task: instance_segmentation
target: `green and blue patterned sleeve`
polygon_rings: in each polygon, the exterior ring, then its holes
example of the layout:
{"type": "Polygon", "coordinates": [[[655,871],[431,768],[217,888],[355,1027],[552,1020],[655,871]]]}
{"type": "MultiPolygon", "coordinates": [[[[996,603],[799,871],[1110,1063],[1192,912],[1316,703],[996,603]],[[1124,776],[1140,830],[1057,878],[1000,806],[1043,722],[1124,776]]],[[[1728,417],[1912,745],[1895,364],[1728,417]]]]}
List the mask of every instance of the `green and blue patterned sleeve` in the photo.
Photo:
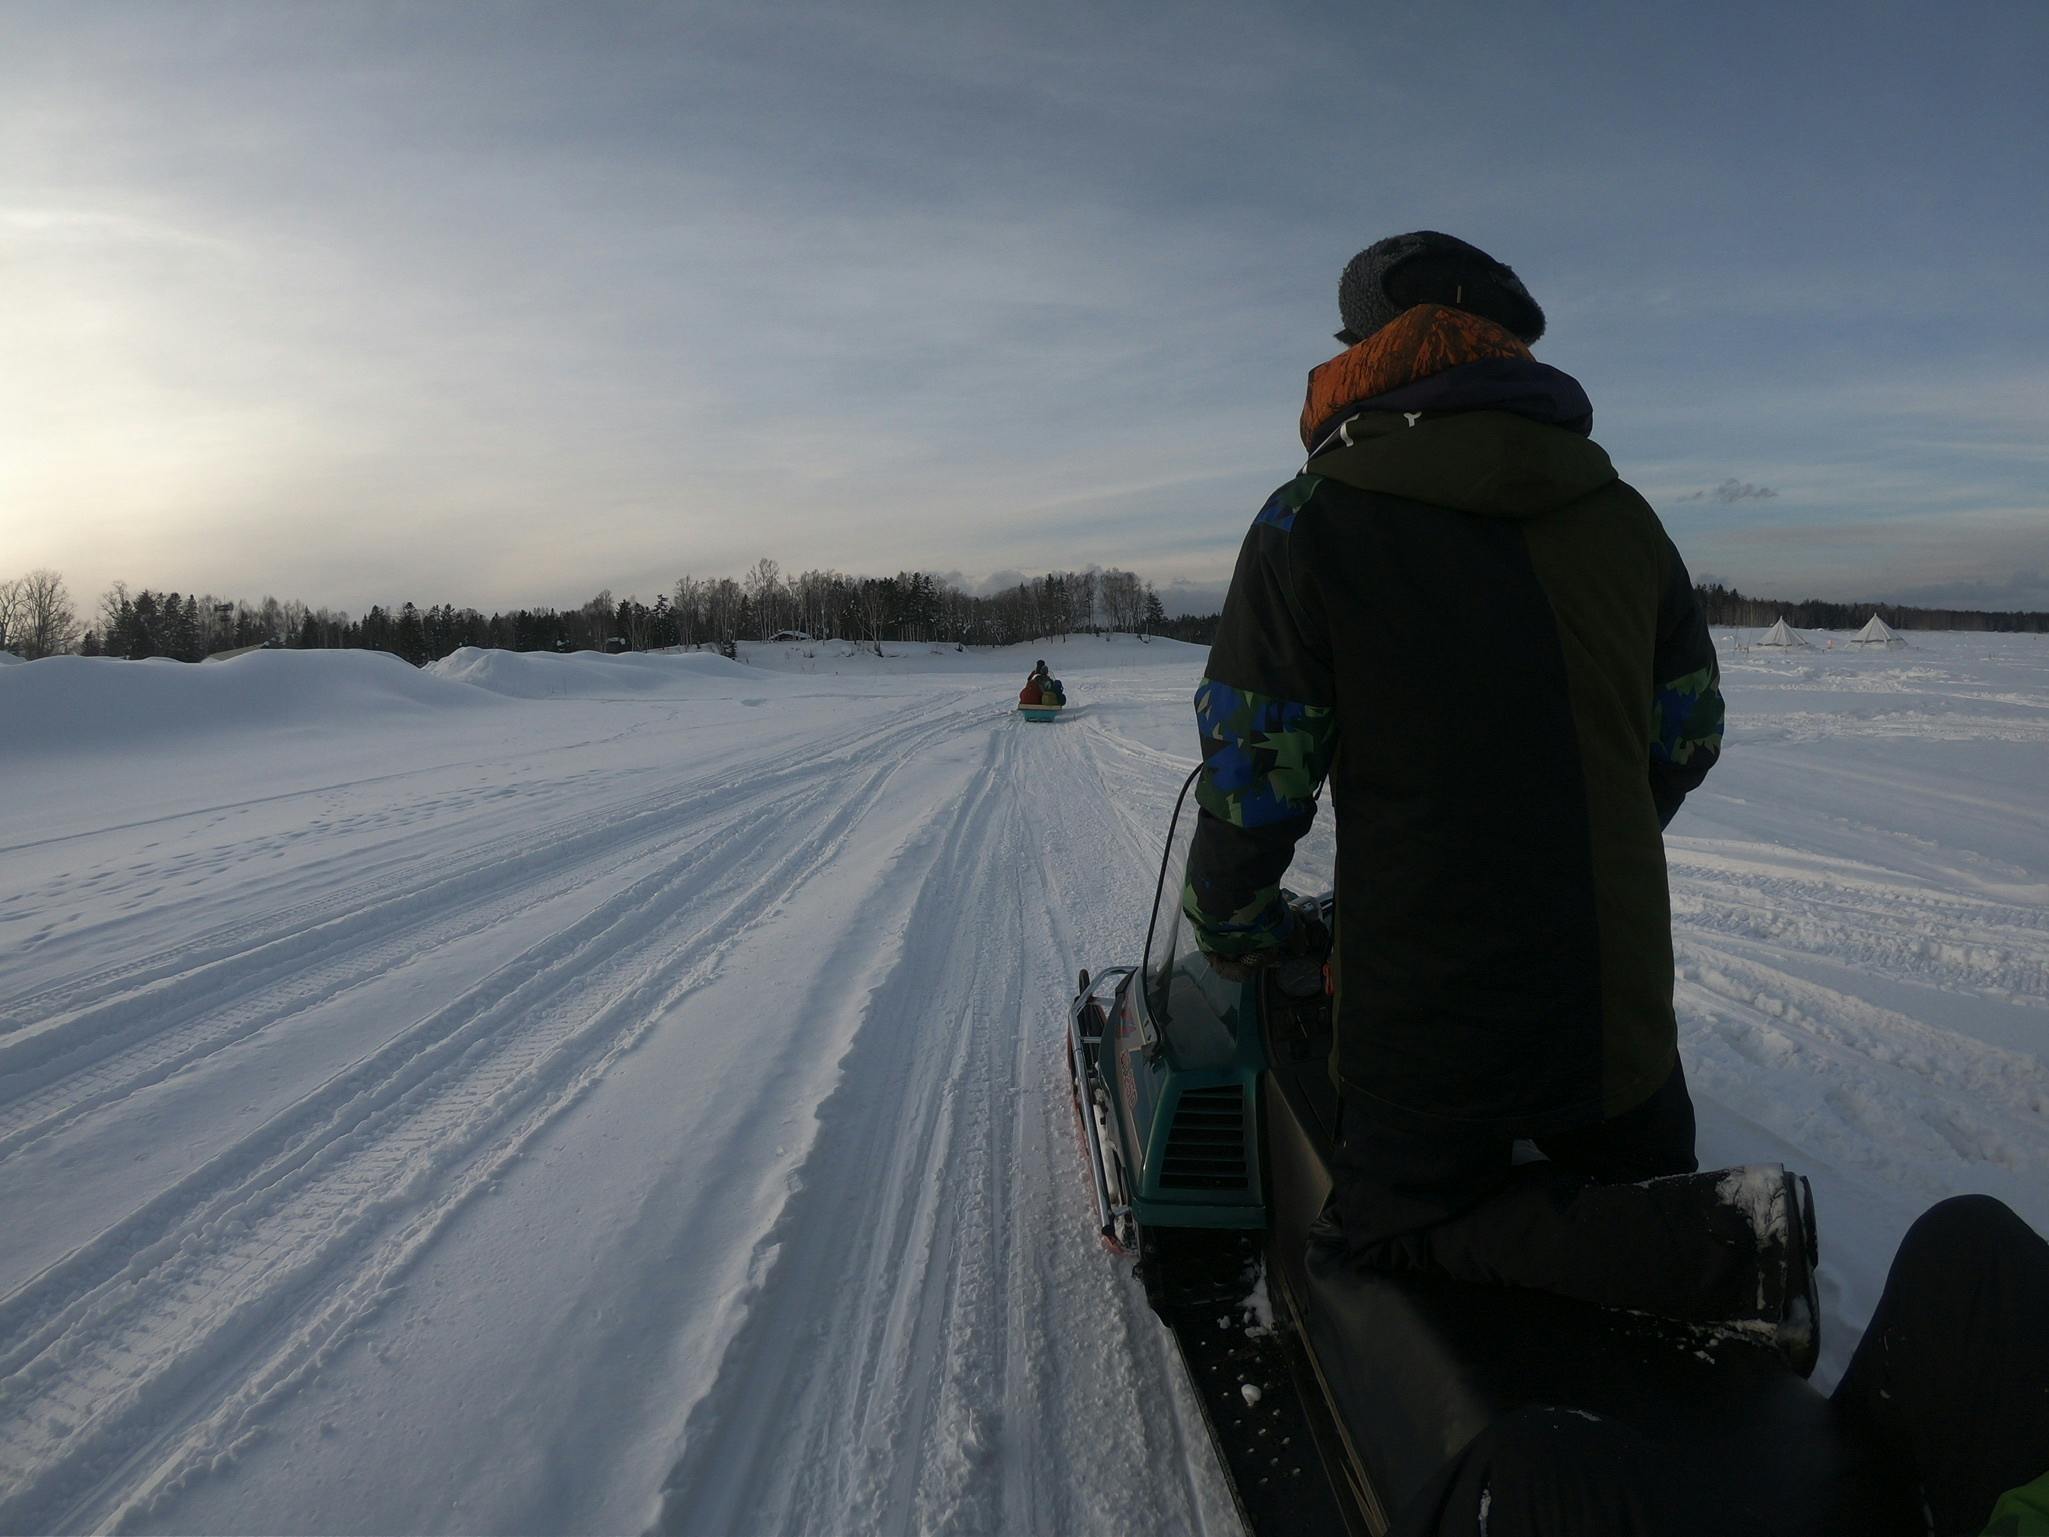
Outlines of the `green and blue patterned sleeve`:
{"type": "Polygon", "coordinates": [[[1314,494],[1316,477],[1303,476],[1281,489],[1262,511],[1245,540],[1195,706],[1203,761],[1195,792],[1199,808],[1182,901],[1204,951],[1234,959],[1280,945],[1290,922],[1279,888],[1296,844],[1313,823],[1319,791],[1337,747],[1338,726],[1325,633],[1312,587],[1294,580],[1296,520],[1314,494]]]}
{"type": "Polygon", "coordinates": [[[1668,539],[1668,574],[1660,605],[1651,715],[1650,783],[1661,826],[1668,826],[1688,793],[1699,786],[1720,755],[1725,714],[1717,660],[1705,618],[1684,563],[1668,539]]]}

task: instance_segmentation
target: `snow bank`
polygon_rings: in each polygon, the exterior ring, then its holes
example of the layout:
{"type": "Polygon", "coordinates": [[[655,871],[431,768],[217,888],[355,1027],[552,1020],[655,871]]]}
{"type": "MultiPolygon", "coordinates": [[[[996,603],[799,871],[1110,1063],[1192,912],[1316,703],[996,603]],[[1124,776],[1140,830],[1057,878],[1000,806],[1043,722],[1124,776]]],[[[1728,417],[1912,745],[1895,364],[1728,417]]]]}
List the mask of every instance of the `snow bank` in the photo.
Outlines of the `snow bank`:
{"type": "Polygon", "coordinates": [[[763,678],[759,671],[709,652],[667,652],[612,655],[589,651],[564,654],[464,647],[424,669],[430,675],[516,699],[615,699],[639,696],[670,698],[726,698],[776,680],[763,678]]]}
{"type": "Polygon", "coordinates": [[[0,650],[0,666],[11,665],[23,665],[24,659],[10,652],[0,650]]]}
{"type": "Polygon", "coordinates": [[[488,697],[427,676],[397,658],[375,651],[259,651],[207,667],[159,659],[137,662],[106,658],[58,657],[0,671],[0,758],[224,735],[246,735],[319,727],[346,729],[413,722],[488,704],[488,697]]]}

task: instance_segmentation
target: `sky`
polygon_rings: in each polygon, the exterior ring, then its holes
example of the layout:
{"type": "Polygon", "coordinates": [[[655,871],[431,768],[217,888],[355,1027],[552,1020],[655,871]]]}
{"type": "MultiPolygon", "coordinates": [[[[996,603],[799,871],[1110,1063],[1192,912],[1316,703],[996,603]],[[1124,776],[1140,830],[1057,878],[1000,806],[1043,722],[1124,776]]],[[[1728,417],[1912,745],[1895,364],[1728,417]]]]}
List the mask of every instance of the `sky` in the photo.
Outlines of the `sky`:
{"type": "Polygon", "coordinates": [[[0,3],[0,578],[53,566],[86,610],[110,582],[331,606],[578,604],[601,588],[650,600],[682,574],[739,576],[763,554],[791,569],[952,572],[965,585],[1093,563],[1139,570],[1177,607],[1213,607],[1253,513],[1302,459],[1296,424],[1306,371],[1337,351],[1336,276],[1364,244],[1411,228],[1447,229],[1514,266],[1550,317],[1536,354],[1587,385],[1597,438],[1662,515],[1695,574],[1766,594],[2049,609],[2049,8],[2039,4],[1657,5],[654,4],[0,3]]]}

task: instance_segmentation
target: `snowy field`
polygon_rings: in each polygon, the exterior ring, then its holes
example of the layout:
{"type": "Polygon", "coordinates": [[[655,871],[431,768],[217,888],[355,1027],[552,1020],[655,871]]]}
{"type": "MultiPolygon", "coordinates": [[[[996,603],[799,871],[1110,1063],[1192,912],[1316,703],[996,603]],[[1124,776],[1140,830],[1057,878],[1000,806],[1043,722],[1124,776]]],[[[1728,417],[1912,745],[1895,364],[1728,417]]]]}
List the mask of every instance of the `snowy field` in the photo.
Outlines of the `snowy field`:
{"type": "MultiPolygon", "coordinates": [[[[1075,703],[1054,727],[1025,726],[1010,710],[1032,652],[757,648],[745,658],[460,655],[424,673],[367,653],[267,653],[204,666],[55,659],[0,671],[0,1531],[468,1532],[1233,1531],[1199,1418],[1133,1282],[1093,1244],[1065,1092],[1061,1010],[1078,965],[1134,960],[1168,808],[1195,749],[1188,703],[1203,651],[1084,638],[1041,646],[1075,703]]],[[[1732,723],[1725,761],[1670,831],[1683,1039],[1709,1163],[1779,1158],[1814,1176],[1824,1252],[1825,1383],[1842,1370],[1906,1223],[1944,1194],[1989,1190],[2049,1229],[2049,638],[1914,634],[1906,652],[1722,650],[1732,723]]]]}

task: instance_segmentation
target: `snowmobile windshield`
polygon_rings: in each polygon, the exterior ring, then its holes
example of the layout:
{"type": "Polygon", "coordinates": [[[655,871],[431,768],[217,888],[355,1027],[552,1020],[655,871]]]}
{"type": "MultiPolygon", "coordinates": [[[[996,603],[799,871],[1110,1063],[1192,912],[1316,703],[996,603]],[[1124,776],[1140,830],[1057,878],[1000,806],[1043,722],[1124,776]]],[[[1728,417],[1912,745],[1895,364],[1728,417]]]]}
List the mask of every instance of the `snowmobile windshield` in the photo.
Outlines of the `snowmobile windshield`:
{"type": "MultiPolygon", "coordinates": [[[[1198,945],[1181,907],[1188,857],[1200,816],[1193,789],[1199,769],[1189,775],[1176,802],[1155,895],[1143,965],[1148,1004],[1154,1019],[1164,1031],[1171,1025],[1177,995],[1186,997],[1189,979],[1209,984],[1208,967],[1198,959],[1198,945]],[[1184,985],[1178,989],[1173,985],[1178,976],[1184,985]]],[[[1332,890],[1335,882],[1335,841],[1333,819],[1328,810],[1320,810],[1309,832],[1298,844],[1285,880],[1285,895],[1317,898],[1332,890]]],[[[1225,995],[1212,984],[1202,990],[1217,993],[1216,1003],[1225,995]]]]}
{"type": "Polygon", "coordinates": [[[1191,791],[1200,769],[1190,772],[1176,801],[1159,872],[1142,965],[1149,1003],[1156,1020],[1165,1023],[1170,982],[1178,952],[1195,949],[1181,906],[1188,855],[1199,813],[1191,791]]]}

